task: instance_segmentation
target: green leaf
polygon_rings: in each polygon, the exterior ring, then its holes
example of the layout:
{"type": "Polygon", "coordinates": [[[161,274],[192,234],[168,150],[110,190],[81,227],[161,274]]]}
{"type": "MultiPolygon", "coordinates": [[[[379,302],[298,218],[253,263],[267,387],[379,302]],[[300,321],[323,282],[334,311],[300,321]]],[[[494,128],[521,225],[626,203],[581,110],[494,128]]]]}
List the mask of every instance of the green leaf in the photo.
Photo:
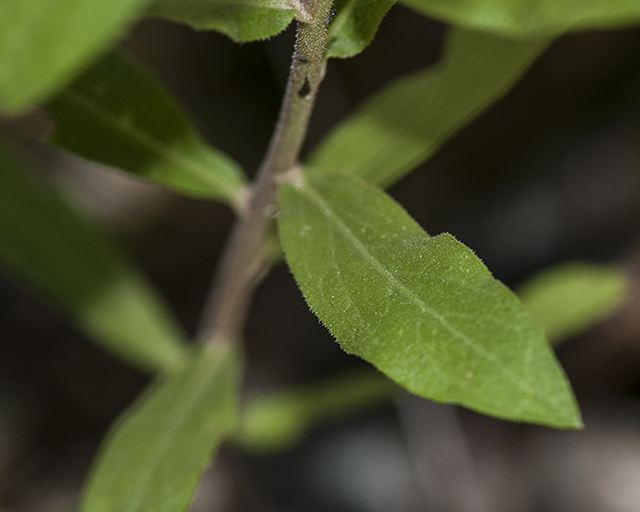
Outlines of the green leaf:
{"type": "Polygon", "coordinates": [[[148,14],[163,17],[188,24],[199,30],[213,30],[221,32],[237,42],[246,42],[270,38],[286,29],[294,17],[296,10],[293,4],[301,6],[301,2],[296,2],[289,0],[155,0],[150,9],[148,14]]]}
{"type": "Polygon", "coordinates": [[[237,397],[242,361],[238,348],[224,344],[204,348],[178,370],[167,375],[140,398],[113,427],[102,447],[89,478],[81,508],[82,512],[180,512],[186,509],[202,473],[215,451],[227,435],[235,429],[237,418],[237,397]]]}
{"type": "Polygon", "coordinates": [[[534,324],[515,295],[495,279],[472,251],[447,234],[430,237],[388,196],[378,189],[350,177],[308,175],[280,185],[279,225],[285,255],[298,284],[310,306],[347,352],[361,356],[411,392],[437,401],[461,404],[475,410],[503,418],[567,428],[580,427],[581,420],[572,392],[539,327],[534,324]]]}
{"type": "Polygon", "coordinates": [[[551,1],[513,0],[403,0],[403,4],[425,15],[446,21],[452,24],[513,36],[524,37],[556,36],[568,31],[618,28],[636,24],[640,21],[640,3],[636,0],[555,0],[551,1]]]}
{"type": "Polygon", "coordinates": [[[152,371],[170,368],[183,357],[185,336],[159,296],[129,261],[92,225],[73,211],[55,192],[35,182],[8,149],[0,145],[0,263],[13,273],[41,291],[59,306],[77,323],[78,327],[103,347],[139,367],[152,371]]]}
{"type": "Polygon", "coordinates": [[[244,449],[252,452],[263,453],[291,448],[305,436],[310,429],[324,423],[363,411],[388,402],[398,391],[397,386],[383,375],[375,371],[356,370],[347,372],[318,383],[271,393],[252,398],[244,407],[239,431],[234,440],[244,449]]]}
{"type": "Polygon", "coordinates": [[[333,3],[337,13],[329,28],[328,41],[326,56],[344,58],[353,56],[361,52],[372,40],[385,14],[395,2],[395,0],[337,0],[333,3]]]}
{"type": "Polygon", "coordinates": [[[198,197],[223,199],[232,204],[237,201],[238,193],[244,183],[239,166],[226,155],[207,145],[196,132],[185,116],[157,81],[128,58],[118,54],[111,54],[80,77],[61,94],[45,107],[55,122],[55,131],[51,139],[56,145],[89,159],[113,166],[139,177],[186,194],[198,197]]]}
{"type": "Polygon", "coordinates": [[[430,157],[440,145],[508,91],[547,44],[542,42],[517,42],[495,36],[456,29],[452,29],[448,36],[446,51],[443,61],[438,67],[411,75],[398,81],[379,93],[331,132],[309,159],[310,164],[322,170],[338,170],[359,176],[367,181],[387,187],[430,157]]]}
{"type": "Polygon", "coordinates": [[[577,335],[598,324],[615,310],[624,297],[627,286],[624,273],[619,267],[612,265],[598,265],[581,262],[569,262],[544,270],[524,283],[516,290],[528,311],[543,329],[549,340],[553,343],[568,337],[577,335]]]}
{"type": "Polygon", "coordinates": [[[126,27],[140,12],[147,0],[1,0],[0,5],[0,105],[13,112],[17,112],[32,103],[41,101],[64,86],[75,73],[94,58],[122,33],[126,27]]]}

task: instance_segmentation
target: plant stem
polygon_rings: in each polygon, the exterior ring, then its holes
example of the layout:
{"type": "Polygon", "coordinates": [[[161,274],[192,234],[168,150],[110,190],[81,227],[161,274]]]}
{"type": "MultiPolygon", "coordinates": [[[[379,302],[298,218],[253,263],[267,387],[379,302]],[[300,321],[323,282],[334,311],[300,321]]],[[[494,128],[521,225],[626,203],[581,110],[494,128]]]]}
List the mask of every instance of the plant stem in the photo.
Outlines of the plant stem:
{"type": "Polygon", "coordinates": [[[287,85],[277,124],[265,157],[259,168],[244,209],[234,227],[224,252],[210,291],[198,336],[204,343],[229,342],[238,342],[241,338],[246,317],[254,290],[270,268],[270,261],[263,247],[273,225],[277,207],[277,180],[286,172],[298,166],[298,159],[305,136],[319,85],[324,77],[326,64],[324,57],[327,40],[327,21],[333,0],[317,0],[313,5],[300,4],[303,14],[297,22],[296,43],[287,85]]]}

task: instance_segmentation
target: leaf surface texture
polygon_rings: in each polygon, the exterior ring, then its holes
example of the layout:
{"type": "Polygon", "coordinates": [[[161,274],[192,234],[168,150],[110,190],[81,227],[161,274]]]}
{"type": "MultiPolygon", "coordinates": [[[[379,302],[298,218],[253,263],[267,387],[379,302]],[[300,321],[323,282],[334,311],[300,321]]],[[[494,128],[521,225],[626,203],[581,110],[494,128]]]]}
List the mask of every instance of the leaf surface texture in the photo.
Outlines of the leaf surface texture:
{"type": "Polygon", "coordinates": [[[580,417],[571,390],[540,329],[530,318],[515,295],[494,278],[473,252],[449,235],[429,236],[388,196],[376,188],[351,178],[338,175],[310,176],[281,184],[279,226],[286,258],[309,305],[346,351],[360,356],[413,393],[438,401],[459,404],[498,417],[568,428],[580,426],[580,417]]]}

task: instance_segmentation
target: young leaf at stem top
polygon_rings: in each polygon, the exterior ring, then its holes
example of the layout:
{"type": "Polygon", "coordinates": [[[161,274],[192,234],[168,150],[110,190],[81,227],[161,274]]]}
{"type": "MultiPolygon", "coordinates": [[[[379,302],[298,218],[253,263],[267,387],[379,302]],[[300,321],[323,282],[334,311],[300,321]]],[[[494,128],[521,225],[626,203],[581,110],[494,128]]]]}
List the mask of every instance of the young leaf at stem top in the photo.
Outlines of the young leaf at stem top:
{"type": "Polygon", "coordinates": [[[346,351],[361,356],[411,392],[438,401],[461,404],[481,412],[502,418],[543,424],[563,428],[581,427],[581,420],[571,389],[540,328],[534,324],[515,295],[495,279],[472,251],[447,234],[430,237],[387,195],[372,186],[348,177],[310,174],[280,185],[279,197],[281,208],[278,219],[285,256],[308,303],[346,351]]]}
{"type": "Polygon", "coordinates": [[[402,3],[427,16],[441,19],[453,24],[510,36],[527,38],[557,36],[568,31],[618,28],[636,24],[640,19],[640,3],[636,0],[569,0],[538,1],[525,0],[402,0],[402,3]]]}
{"type": "Polygon", "coordinates": [[[54,144],[86,158],[118,168],[134,175],[183,193],[198,197],[222,199],[231,204],[238,202],[238,193],[245,183],[240,167],[230,157],[206,144],[197,133],[189,121],[165,90],[155,79],[132,60],[120,54],[112,53],[91,68],[45,107],[55,123],[55,130],[51,139],[54,144]]]}
{"type": "Polygon", "coordinates": [[[81,512],[182,512],[187,508],[203,471],[221,442],[235,428],[237,420],[237,399],[242,360],[237,346],[221,343],[203,347],[177,370],[163,377],[142,395],[114,426],[104,442],[90,474],[81,508],[81,512]]]}
{"type": "Polygon", "coordinates": [[[3,107],[11,112],[18,112],[31,104],[45,99],[65,85],[78,70],[121,34],[123,30],[140,12],[148,0],[1,0],[0,5],[0,111],[3,107]]]}
{"type": "Polygon", "coordinates": [[[296,10],[294,4],[303,5],[300,1],[293,2],[289,0],[202,0],[196,1],[174,0],[154,0],[147,14],[163,17],[188,24],[199,30],[213,30],[223,33],[236,42],[247,42],[269,38],[285,30],[295,16],[296,10]]]}
{"type": "Polygon", "coordinates": [[[159,295],[130,262],[93,226],[85,219],[81,218],[55,191],[36,182],[8,150],[0,145],[0,264],[40,290],[67,313],[85,333],[107,350],[146,371],[157,371],[170,369],[182,359],[186,349],[186,337],[159,295]]]}
{"type": "Polygon", "coordinates": [[[519,42],[491,35],[453,28],[447,36],[446,53],[441,64],[435,68],[402,78],[367,101],[359,110],[336,127],[310,156],[309,163],[314,166],[313,173],[338,170],[362,177],[367,181],[386,187],[392,184],[431,156],[443,142],[505,94],[546,46],[546,42],[519,42]]]}

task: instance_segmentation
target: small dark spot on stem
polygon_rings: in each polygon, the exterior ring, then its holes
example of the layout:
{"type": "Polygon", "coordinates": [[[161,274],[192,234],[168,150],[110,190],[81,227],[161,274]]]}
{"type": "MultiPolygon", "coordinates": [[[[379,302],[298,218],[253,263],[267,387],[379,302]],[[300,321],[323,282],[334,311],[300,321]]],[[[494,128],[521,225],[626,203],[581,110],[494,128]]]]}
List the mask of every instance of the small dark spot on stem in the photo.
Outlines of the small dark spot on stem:
{"type": "Polygon", "coordinates": [[[299,56],[297,57],[299,62],[304,63],[308,63],[309,61],[305,57],[299,56]]]}
{"type": "Polygon", "coordinates": [[[305,77],[305,79],[304,83],[300,89],[298,90],[298,94],[300,97],[304,97],[308,95],[310,93],[311,89],[309,81],[307,77],[305,77]]]}
{"type": "Polygon", "coordinates": [[[326,23],[329,24],[337,13],[336,9],[331,9],[331,10],[328,14],[325,20],[326,23]]]}

